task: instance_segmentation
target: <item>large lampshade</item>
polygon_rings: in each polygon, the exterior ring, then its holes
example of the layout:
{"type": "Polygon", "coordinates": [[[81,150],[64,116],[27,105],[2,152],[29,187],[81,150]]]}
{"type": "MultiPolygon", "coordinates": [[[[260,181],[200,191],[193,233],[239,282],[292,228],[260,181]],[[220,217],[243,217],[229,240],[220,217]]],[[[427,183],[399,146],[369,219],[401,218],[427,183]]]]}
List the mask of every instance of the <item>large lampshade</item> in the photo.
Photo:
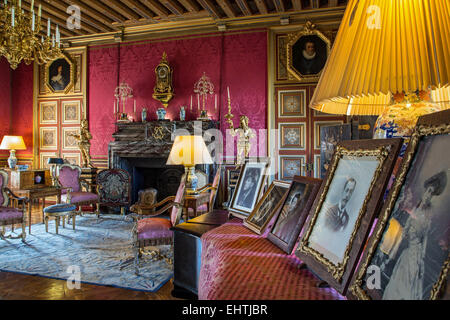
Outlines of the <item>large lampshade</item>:
{"type": "Polygon", "coordinates": [[[440,109],[448,108],[450,99],[449,77],[450,63],[450,1],[418,0],[350,0],[348,4],[333,47],[310,104],[311,108],[325,113],[355,115],[379,115],[392,103],[395,95],[412,93],[428,95],[440,109]]]}
{"type": "Polygon", "coordinates": [[[0,149],[5,150],[26,150],[26,146],[22,137],[23,136],[4,136],[1,143],[0,148],[0,149]]]}
{"type": "Polygon", "coordinates": [[[193,166],[197,164],[212,164],[213,162],[210,155],[209,151],[208,151],[202,136],[177,136],[174,142],[166,164],[169,165],[176,165],[193,166]]]}

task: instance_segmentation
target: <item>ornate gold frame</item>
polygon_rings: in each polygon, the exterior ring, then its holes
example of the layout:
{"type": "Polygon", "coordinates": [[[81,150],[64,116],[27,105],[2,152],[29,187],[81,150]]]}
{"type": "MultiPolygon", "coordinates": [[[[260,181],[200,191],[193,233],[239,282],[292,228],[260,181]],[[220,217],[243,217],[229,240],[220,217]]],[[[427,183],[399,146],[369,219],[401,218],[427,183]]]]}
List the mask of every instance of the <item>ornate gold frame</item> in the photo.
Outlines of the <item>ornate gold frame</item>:
{"type": "Polygon", "coordinates": [[[319,31],[315,29],[315,25],[309,21],[305,25],[304,29],[298,32],[289,34],[286,36],[288,37],[287,41],[287,71],[297,79],[301,82],[311,82],[318,81],[324,68],[318,73],[313,75],[303,75],[297,70],[293,66],[293,55],[292,48],[294,45],[301,37],[314,35],[318,37],[325,42],[327,50],[327,60],[329,56],[331,51],[331,42],[324,34],[319,31]]]}
{"type": "MultiPolygon", "coordinates": [[[[410,140],[407,153],[406,154],[401,167],[392,188],[390,195],[380,216],[377,225],[367,249],[367,255],[365,259],[361,261],[361,264],[353,281],[349,288],[350,293],[360,300],[369,300],[370,296],[363,288],[363,279],[376,251],[383,235],[386,227],[396,203],[408,172],[415,157],[421,138],[426,136],[442,134],[450,134],[450,124],[443,124],[432,126],[427,124],[423,125],[418,125],[410,140]]],[[[448,256],[441,270],[438,280],[432,287],[430,299],[434,300],[438,299],[441,291],[444,287],[444,282],[450,268],[450,256],[448,256]]]]}
{"type": "Polygon", "coordinates": [[[371,194],[381,173],[384,168],[384,164],[389,154],[389,146],[381,146],[375,149],[370,150],[366,149],[349,150],[341,146],[337,146],[326,181],[324,188],[320,196],[318,204],[316,207],[305,235],[302,239],[298,248],[297,251],[311,256],[316,260],[326,267],[336,281],[341,282],[344,274],[346,270],[354,240],[357,235],[363,218],[366,211],[371,194]],[[362,157],[376,157],[379,163],[371,181],[369,189],[359,212],[349,242],[346,247],[343,262],[336,265],[334,264],[317,251],[308,246],[310,237],[329,190],[332,181],[339,162],[344,156],[359,158],[362,157]]]}
{"type": "Polygon", "coordinates": [[[57,58],[49,62],[45,65],[45,71],[44,75],[45,83],[46,87],[50,90],[51,93],[61,93],[66,94],[71,90],[75,83],[76,77],[76,73],[77,71],[75,63],[69,56],[68,54],[64,53],[57,58]],[[57,91],[53,89],[49,82],[49,69],[53,62],[60,59],[65,59],[68,63],[70,66],[70,79],[69,83],[65,89],[60,91],[57,91]]]}

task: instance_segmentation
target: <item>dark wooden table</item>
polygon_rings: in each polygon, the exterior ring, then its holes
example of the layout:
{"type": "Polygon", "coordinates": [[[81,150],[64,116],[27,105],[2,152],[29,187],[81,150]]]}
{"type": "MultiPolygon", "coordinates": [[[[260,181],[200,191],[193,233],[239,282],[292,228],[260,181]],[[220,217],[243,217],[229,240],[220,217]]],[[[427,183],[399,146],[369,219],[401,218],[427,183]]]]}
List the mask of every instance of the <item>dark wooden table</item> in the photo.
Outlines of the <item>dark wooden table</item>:
{"type": "Polygon", "coordinates": [[[209,212],[209,204],[210,196],[209,192],[204,192],[194,195],[187,195],[185,196],[184,205],[185,217],[185,221],[189,220],[190,216],[189,215],[189,208],[193,208],[193,218],[197,217],[197,208],[203,204],[207,204],[207,212],[209,212]]]}
{"type": "Polygon", "coordinates": [[[173,282],[174,288],[171,294],[175,297],[196,299],[198,292],[198,284],[201,262],[201,254],[202,248],[200,239],[203,234],[225,223],[228,219],[228,212],[223,210],[215,210],[175,226],[171,229],[174,233],[174,278],[173,282]]]}
{"type": "MultiPolygon", "coordinates": [[[[58,187],[51,186],[49,187],[44,187],[29,189],[11,189],[12,192],[20,197],[26,197],[29,199],[28,208],[28,214],[29,234],[31,234],[31,222],[32,204],[33,200],[38,199],[43,199],[43,209],[45,206],[45,198],[52,196],[57,196],[57,203],[61,203],[61,189],[58,187]]],[[[42,210],[42,221],[44,221],[44,214],[42,210]]]]}

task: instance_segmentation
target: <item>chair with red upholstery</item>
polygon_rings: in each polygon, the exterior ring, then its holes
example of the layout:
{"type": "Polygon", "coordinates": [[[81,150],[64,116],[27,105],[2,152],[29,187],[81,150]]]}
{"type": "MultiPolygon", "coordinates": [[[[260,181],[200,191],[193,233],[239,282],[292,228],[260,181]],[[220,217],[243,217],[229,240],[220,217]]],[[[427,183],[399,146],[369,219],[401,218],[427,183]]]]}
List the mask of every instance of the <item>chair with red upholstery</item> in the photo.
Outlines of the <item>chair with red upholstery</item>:
{"type": "Polygon", "coordinates": [[[26,236],[25,226],[26,228],[26,215],[25,213],[28,201],[28,198],[20,198],[15,195],[6,187],[8,184],[8,174],[4,170],[0,170],[0,226],[2,226],[2,230],[0,230],[0,238],[3,239],[9,238],[10,239],[16,239],[21,238],[24,243],[26,236]],[[14,232],[14,224],[22,224],[22,232],[19,236],[14,236],[11,234],[7,236],[5,234],[5,226],[11,225],[11,231],[14,232]],[[8,206],[10,198],[15,200],[21,205],[21,209],[10,207],[8,206]]]}
{"type": "Polygon", "coordinates": [[[135,273],[139,275],[139,259],[143,254],[150,255],[155,259],[165,258],[167,263],[172,264],[171,259],[162,255],[159,249],[150,251],[148,253],[144,251],[145,247],[152,246],[169,245],[173,246],[173,232],[171,228],[179,223],[182,215],[185,192],[185,179],[182,179],[179,187],[175,196],[171,196],[154,205],[154,207],[163,207],[152,214],[152,217],[144,218],[141,215],[131,214],[134,219],[133,235],[134,261],[135,273]],[[171,208],[169,219],[157,217],[171,208]]]}
{"type": "Polygon", "coordinates": [[[83,191],[82,186],[87,190],[94,185],[81,178],[81,174],[82,170],[78,165],[64,164],[57,167],[56,180],[59,187],[61,187],[61,202],[73,204],[79,207],[78,214],[82,213],[82,206],[87,205],[96,205],[95,213],[99,216],[100,213],[99,208],[99,198],[98,194],[86,191],[83,191]]]}

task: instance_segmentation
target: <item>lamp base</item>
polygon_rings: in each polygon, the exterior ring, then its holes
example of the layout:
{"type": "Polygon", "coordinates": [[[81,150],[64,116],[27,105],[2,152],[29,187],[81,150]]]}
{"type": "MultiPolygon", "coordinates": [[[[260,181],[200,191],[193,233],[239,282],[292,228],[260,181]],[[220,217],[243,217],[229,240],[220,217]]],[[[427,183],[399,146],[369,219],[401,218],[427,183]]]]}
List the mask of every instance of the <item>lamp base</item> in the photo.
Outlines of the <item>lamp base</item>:
{"type": "Polygon", "coordinates": [[[7,161],[10,169],[15,169],[17,164],[17,159],[15,153],[17,151],[13,150],[10,150],[10,156],[7,161]]]}
{"type": "Polygon", "coordinates": [[[195,173],[195,166],[185,166],[186,182],[186,194],[191,194],[189,195],[198,194],[197,190],[198,184],[198,178],[195,173]]]}

